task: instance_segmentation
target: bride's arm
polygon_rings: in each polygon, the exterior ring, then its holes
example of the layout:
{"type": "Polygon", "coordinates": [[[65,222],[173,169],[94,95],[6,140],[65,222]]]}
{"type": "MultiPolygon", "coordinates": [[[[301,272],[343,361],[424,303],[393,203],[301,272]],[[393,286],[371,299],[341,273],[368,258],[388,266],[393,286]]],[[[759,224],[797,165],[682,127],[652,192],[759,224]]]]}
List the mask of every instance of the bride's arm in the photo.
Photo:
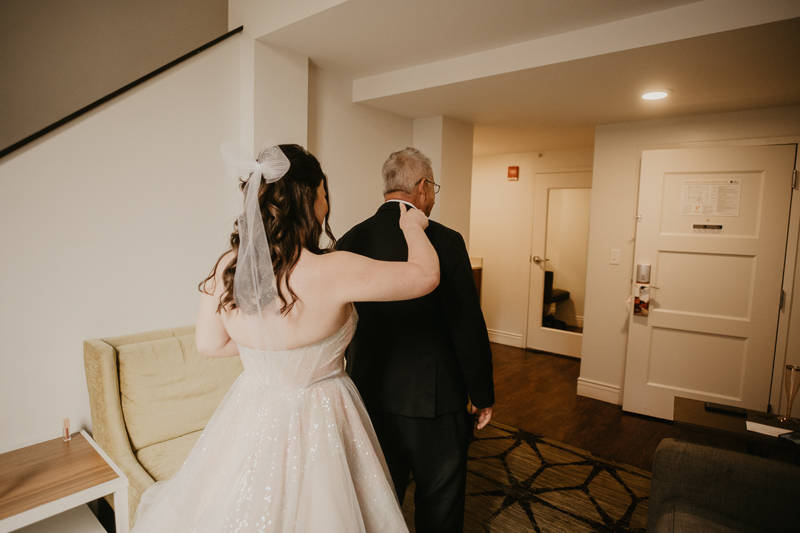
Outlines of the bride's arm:
{"type": "Polygon", "coordinates": [[[330,261],[332,276],[337,282],[333,284],[336,297],[342,302],[361,301],[390,301],[411,299],[423,296],[434,290],[439,282],[439,263],[437,254],[424,232],[429,220],[421,211],[414,209],[407,209],[405,205],[400,204],[400,226],[404,234],[408,248],[408,260],[404,262],[377,261],[349,252],[335,252],[326,256],[330,261]]]}
{"type": "Polygon", "coordinates": [[[223,323],[221,314],[216,311],[225,288],[220,276],[232,258],[232,254],[221,259],[217,265],[214,278],[207,281],[201,294],[201,298],[196,325],[195,339],[197,348],[200,353],[210,357],[226,357],[239,355],[238,346],[230,337],[223,323]]]}

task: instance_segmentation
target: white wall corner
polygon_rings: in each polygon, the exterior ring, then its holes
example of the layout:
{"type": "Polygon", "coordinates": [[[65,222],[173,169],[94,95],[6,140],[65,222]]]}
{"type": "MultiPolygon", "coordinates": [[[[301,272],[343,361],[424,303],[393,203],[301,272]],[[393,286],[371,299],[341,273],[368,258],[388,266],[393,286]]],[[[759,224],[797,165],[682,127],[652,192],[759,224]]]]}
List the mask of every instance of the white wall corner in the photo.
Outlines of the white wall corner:
{"type": "Polygon", "coordinates": [[[295,1],[275,0],[228,0],[228,25],[231,30],[243,25],[245,28],[245,32],[257,38],[265,34],[299,21],[346,2],[346,0],[311,0],[295,1]]]}
{"type": "Polygon", "coordinates": [[[493,329],[487,327],[489,338],[491,342],[519,348],[526,348],[522,334],[506,332],[493,329]]]}
{"type": "MultiPolygon", "coordinates": [[[[442,148],[443,128],[444,116],[435,116],[415,119],[413,123],[413,146],[419,150],[430,159],[435,180],[440,181],[442,169],[442,148]]],[[[437,196],[437,202],[434,206],[430,218],[437,221],[441,221],[441,209],[440,200],[437,196]]]]}
{"type": "Polygon", "coordinates": [[[436,201],[441,204],[440,210],[441,222],[447,226],[459,232],[464,239],[465,243],[469,244],[471,203],[472,173],[473,125],[448,117],[443,117],[442,128],[442,163],[440,183],[442,187],[436,201]]]}
{"type": "Polygon", "coordinates": [[[578,377],[577,392],[578,395],[618,405],[621,405],[621,399],[620,388],[617,386],[590,380],[578,377]]]}
{"type": "Polygon", "coordinates": [[[472,178],[472,161],[473,125],[449,117],[434,116],[414,120],[413,145],[431,159],[435,180],[442,187],[430,217],[461,233],[466,243],[469,243],[472,178]]]}
{"type": "Polygon", "coordinates": [[[259,150],[266,142],[293,143],[306,146],[308,141],[308,86],[309,64],[308,57],[256,41],[254,45],[254,151],[259,150]]]}

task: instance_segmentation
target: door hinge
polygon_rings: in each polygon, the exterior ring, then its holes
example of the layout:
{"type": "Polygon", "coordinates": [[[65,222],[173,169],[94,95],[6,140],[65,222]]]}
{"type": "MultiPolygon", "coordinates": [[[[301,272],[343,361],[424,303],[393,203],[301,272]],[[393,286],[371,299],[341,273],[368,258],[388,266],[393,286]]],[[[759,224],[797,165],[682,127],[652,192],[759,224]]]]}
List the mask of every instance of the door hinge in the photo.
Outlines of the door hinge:
{"type": "Polygon", "coordinates": [[[785,297],[786,294],[784,290],[782,288],[780,298],[779,310],[783,310],[784,309],[785,297]]]}
{"type": "Polygon", "coordinates": [[[792,189],[796,189],[797,187],[797,179],[798,173],[796,168],[794,171],[793,169],[792,182],[792,189]]]}

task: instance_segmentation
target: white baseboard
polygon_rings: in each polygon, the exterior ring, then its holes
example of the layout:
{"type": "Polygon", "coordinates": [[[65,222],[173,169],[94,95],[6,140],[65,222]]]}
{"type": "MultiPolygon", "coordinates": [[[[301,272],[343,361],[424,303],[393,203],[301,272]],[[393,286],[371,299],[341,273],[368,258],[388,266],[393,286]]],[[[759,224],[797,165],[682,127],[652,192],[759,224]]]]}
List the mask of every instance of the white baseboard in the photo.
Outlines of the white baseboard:
{"type": "Polygon", "coordinates": [[[587,397],[618,405],[621,405],[620,387],[600,382],[585,379],[579,377],[577,387],[577,395],[587,397]]]}
{"type": "Polygon", "coordinates": [[[525,348],[525,343],[522,334],[511,333],[491,329],[487,329],[490,341],[496,343],[521,348],[525,348]]]}

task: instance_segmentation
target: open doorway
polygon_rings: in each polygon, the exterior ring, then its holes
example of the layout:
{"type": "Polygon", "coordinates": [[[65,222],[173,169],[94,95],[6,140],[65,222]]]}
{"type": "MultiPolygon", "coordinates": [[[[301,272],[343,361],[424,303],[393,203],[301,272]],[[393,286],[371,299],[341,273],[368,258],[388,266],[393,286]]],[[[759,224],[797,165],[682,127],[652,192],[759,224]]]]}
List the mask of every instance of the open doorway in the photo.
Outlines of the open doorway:
{"type": "Polygon", "coordinates": [[[528,348],[580,358],[583,327],[583,310],[585,287],[589,224],[589,204],[592,176],[591,171],[571,172],[544,172],[536,174],[534,180],[534,201],[530,269],[528,320],[526,343],[528,348]]]}

